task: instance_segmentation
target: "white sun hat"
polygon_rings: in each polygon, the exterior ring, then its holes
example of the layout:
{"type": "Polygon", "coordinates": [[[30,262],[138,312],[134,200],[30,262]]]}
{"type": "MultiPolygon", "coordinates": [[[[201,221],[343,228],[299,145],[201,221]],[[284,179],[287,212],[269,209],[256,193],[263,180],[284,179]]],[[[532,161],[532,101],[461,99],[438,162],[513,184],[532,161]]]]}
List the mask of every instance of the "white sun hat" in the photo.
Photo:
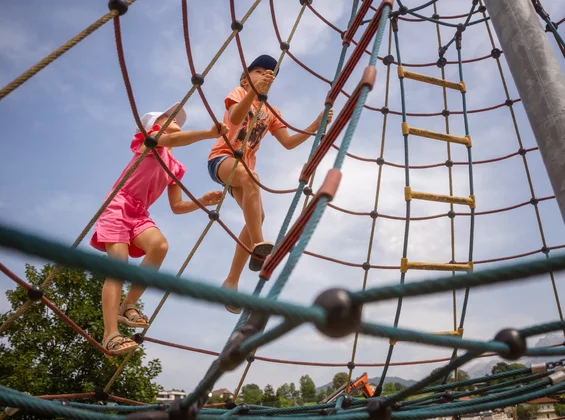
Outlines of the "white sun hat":
{"type": "MultiPolygon", "coordinates": [[[[151,112],[147,113],[141,118],[141,122],[146,131],[149,131],[155,123],[157,119],[164,115],[169,116],[171,115],[180,103],[178,102],[169,107],[165,112],[151,112]]],[[[185,109],[181,107],[175,118],[177,122],[178,126],[182,128],[186,121],[186,114],[185,109]]],[[[139,133],[139,127],[135,130],[139,133]]]]}

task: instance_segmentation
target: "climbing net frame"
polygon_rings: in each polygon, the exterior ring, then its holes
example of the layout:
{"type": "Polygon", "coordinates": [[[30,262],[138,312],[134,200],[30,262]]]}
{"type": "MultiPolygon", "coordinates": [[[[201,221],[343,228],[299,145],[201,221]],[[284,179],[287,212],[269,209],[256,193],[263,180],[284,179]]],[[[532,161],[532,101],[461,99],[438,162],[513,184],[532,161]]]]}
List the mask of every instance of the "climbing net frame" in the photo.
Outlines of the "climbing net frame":
{"type": "MultiPolygon", "coordinates": [[[[489,27],[485,7],[475,0],[468,14],[444,18],[467,17],[464,25],[453,25],[439,19],[435,0],[410,10],[399,1],[399,11],[393,11],[393,0],[384,0],[375,8],[370,0],[354,1],[347,31],[337,29],[316,12],[310,1],[300,1],[302,7],[288,38],[283,42],[277,27],[273,0],[269,0],[276,35],[281,47],[277,68],[286,55],[304,67],[290,51],[291,40],[306,7],[343,35],[342,51],[333,82],[322,78],[330,84],[323,119],[315,138],[309,158],[300,176],[297,189],[273,190],[253,178],[262,189],[275,193],[295,193],[294,197],[277,239],[274,251],[265,264],[255,291],[248,295],[214,287],[194,279],[178,279],[215,221],[241,246],[251,253],[220,219],[219,212],[231,181],[231,176],[224,189],[222,200],[215,210],[207,210],[169,170],[154,149],[170,122],[196,90],[213,120],[217,123],[202,89],[205,77],[230,42],[235,39],[245,75],[249,78],[239,34],[245,22],[261,1],[256,1],[240,21],[236,19],[234,0],[229,0],[233,31],[211,62],[201,74],[196,73],[190,46],[186,0],[182,0],[183,24],[187,54],[193,85],[173,114],[156,135],[148,135],[141,125],[124,57],[119,19],[136,0],[110,0],[110,12],[0,91],[0,100],[109,20],[113,20],[118,58],[134,119],[145,138],[146,150],[109,196],[70,248],[5,226],[0,226],[0,245],[55,261],[58,265],[41,285],[32,287],[2,265],[0,269],[20,286],[28,289],[28,300],[0,328],[3,332],[35,302],[39,300],[101,351],[107,353],[105,349],[69,319],[44,296],[61,265],[78,267],[103,275],[127,279],[134,283],[157,288],[166,292],[149,321],[150,326],[171,292],[212,302],[242,306],[244,310],[226,345],[195,390],[176,406],[150,405],[134,407],[135,402],[106,394],[131,357],[127,356],[105,388],[94,393],[36,398],[2,387],[0,402],[36,412],[63,415],[74,418],[100,418],[101,414],[86,412],[81,407],[104,411],[143,412],[164,419],[179,413],[189,417],[246,414],[262,415],[288,414],[315,415],[321,410],[343,411],[348,417],[421,418],[463,414],[508,405],[561,391],[565,374],[560,371],[564,362],[550,363],[487,378],[491,380],[522,375],[517,379],[469,393],[483,395],[470,402],[458,401],[465,393],[444,391],[486,380],[484,378],[433,387],[427,386],[475,358],[497,354],[511,360],[521,356],[555,356],[565,354],[560,345],[529,350],[525,343],[526,337],[565,329],[553,272],[565,268],[565,257],[549,257],[549,251],[565,246],[547,247],[536,204],[554,197],[535,198],[525,155],[536,148],[524,149],[516,126],[520,148],[517,153],[488,161],[472,162],[467,113],[481,112],[507,105],[515,118],[510,97],[501,71],[507,97],[506,103],[481,110],[466,110],[465,90],[461,89],[463,101],[462,111],[443,111],[437,114],[409,114],[404,107],[403,79],[418,77],[400,68],[424,66],[431,64],[401,64],[397,20],[427,20],[454,28],[455,36],[444,47],[438,34],[440,57],[435,65],[442,69],[447,64],[457,64],[464,88],[460,49],[465,26],[484,22],[489,27]],[[452,256],[453,252],[453,218],[457,215],[471,216],[469,262],[436,265],[435,269],[452,272],[452,276],[405,284],[404,275],[408,269],[422,269],[406,258],[409,221],[427,218],[413,218],[410,214],[410,201],[417,196],[409,188],[409,170],[441,165],[410,167],[408,160],[408,135],[418,135],[407,123],[407,116],[443,115],[446,119],[446,133],[449,137],[449,113],[463,115],[466,123],[465,143],[469,154],[469,161],[448,163],[451,196],[451,167],[456,164],[469,166],[471,194],[472,190],[472,165],[505,159],[518,154],[523,158],[532,194],[530,202],[490,212],[504,211],[528,204],[535,206],[543,244],[542,250],[485,262],[513,259],[539,252],[545,254],[546,260],[455,276],[455,271],[473,271],[472,248],[474,201],[450,202],[450,211],[444,215],[452,220],[452,256]],[[451,358],[407,363],[450,361],[437,372],[405,390],[390,397],[359,400],[345,394],[335,403],[288,409],[271,409],[240,405],[223,408],[204,408],[209,390],[222,375],[247,361],[247,366],[236,393],[240,390],[257,348],[274,340],[303,323],[311,323],[329,337],[340,337],[355,333],[352,357],[348,365],[350,378],[354,367],[358,333],[390,339],[390,347],[386,362],[366,366],[384,366],[381,388],[397,341],[422,343],[455,349],[451,358]],[[406,173],[406,217],[400,219],[406,222],[404,252],[400,266],[386,267],[370,265],[371,244],[366,263],[353,265],[363,268],[365,275],[362,291],[330,290],[321,294],[310,308],[277,300],[307,244],[327,206],[349,213],[356,213],[330,204],[339,184],[340,170],[346,156],[367,161],[347,152],[362,111],[371,108],[365,103],[376,77],[376,63],[379,58],[387,67],[387,86],[385,106],[371,109],[384,115],[382,148],[378,159],[379,173],[374,210],[368,213],[372,220],[370,245],[373,241],[376,218],[388,216],[377,213],[381,171],[384,164],[403,167],[406,173]],[[164,169],[211,219],[176,276],[169,275],[107,259],[76,249],[103,211],[148,153],[152,153],[164,169]],[[470,288],[519,280],[542,273],[550,273],[561,320],[520,330],[503,330],[490,342],[462,339],[465,310],[470,288]],[[402,298],[455,290],[466,290],[459,328],[454,307],[454,334],[433,334],[397,328],[402,298]],[[402,115],[405,150],[404,166],[383,161],[384,134],[387,113],[402,115]],[[362,322],[360,316],[363,304],[398,298],[394,327],[362,322]],[[371,268],[401,269],[400,285],[366,289],[367,273],[371,268]],[[390,67],[393,63],[398,66],[402,95],[403,111],[392,111],[387,108],[390,67]],[[316,195],[311,189],[318,164],[332,146],[338,152],[334,165],[316,195]],[[132,406],[108,407],[66,402],[55,404],[44,400],[93,396],[99,399],[112,398],[132,406]],[[365,53],[371,57],[353,94],[342,88],[365,53]],[[388,20],[396,43],[397,60],[391,55],[390,36],[388,56],[377,56],[388,20]],[[340,92],[349,98],[327,133],[325,123],[329,111],[340,92]],[[259,297],[265,285],[287,254],[289,258],[266,298],[259,297]],[[448,62],[442,56],[453,42],[458,50],[458,62],[448,62]],[[291,222],[302,193],[307,195],[301,214],[291,227],[291,222]],[[271,315],[282,315],[285,321],[264,332],[271,315]],[[405,397],[431,391],[434,395],[400,404],[405,397]],[[469,204],[470,213],[455,213],[453,204],[469,204]],[[434,16],[429,18],[416,12],[433,4],[434,16]],[[361,25],[367,25],[358,42],[353,39],[361,25]],[[346,62],[346,52],[352,42],[356,48],[346,62]],[[345,128],[341,147],[333,144],[345,128]],[[483,19],[470,21],[475,13],[483,13],[483,19]],[[447,405],[434,406],[437,401],[454,401],[447,405]],[[457,356],[457,349],[468,350],[463,356],[457,356]],[[372,18],[363,21],[371,9],[374,13],[372,18]],[[519,388],[508,387],[530,383],[519,388]],[[408,13],[417,19],[405,18],[408,13]]],[[[539,2],[534,0],[536,10],[564,52],[564,45],[557,28],[562,21],[553,23],[539,2]]],[[[238,151],[224,138],[236,158],[251,175],[249,168],[240,160],[248,135],[238,151]]],[[[500,70],[500,51],[496,49],[489,28],[493,49],[488,57],[496,58],[500,70]]],[[[267,95],[259,95],[261,106],[270,107],[267,95]]],[[[448,162],[452,142],[459,143],[454,136],[447,139],[448,162]]],[[[291,126],[274,113],[284,124],[298,132],[305,132],[291,126]]],[[[148,328],[136,337],[141,342],[145,337],[148,328]]]]}

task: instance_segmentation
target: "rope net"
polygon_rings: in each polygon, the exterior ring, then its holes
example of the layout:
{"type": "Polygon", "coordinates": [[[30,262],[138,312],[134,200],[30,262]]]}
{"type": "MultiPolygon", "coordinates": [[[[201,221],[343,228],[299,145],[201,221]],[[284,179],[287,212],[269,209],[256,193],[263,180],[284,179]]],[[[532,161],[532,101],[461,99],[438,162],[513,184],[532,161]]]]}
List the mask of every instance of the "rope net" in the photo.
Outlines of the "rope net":
{"type": "MultiPolygon", "coordinates": [[[[32,396],[0,385],[0,404],[7,406],[3,418],[21,409],[37,414],[82,419],[106,418],[110,415],[131,418],[210,418],[238,416],[307,417],[334,414],[353,419],[408,419],[456,416],[519,404],[539,397],[558,394],[565,389],[564,361],[539,363],[527,368],[458,382],[457,370],[476,358],[499,356],[510,361],[525,356],[554,358],[565,354],[562,344],[538,348],[527,347],[526,338],[565,329],[554,273],[565,268],[565,256],[552,256],[552,251],[565,247],[547,242],[538,205],[556,198],[552,195],[537,197],[526,156],[539,150],[523,144],[514,107],[521,99],[511,97],[503,67],[503,53],[495,44],[486,8],[480,0],[472,1],[464,14],[441,16],[437,0],[410,9],[399,0],[353,0],[347,28],[339,29],[316,10],[314,2],[303,0],[291,31],[284,38],[279,29],[274,0],[267,0],[275,34],[281,50],[276,68],[289,59],[328,86],[322,122],[340,97],[344,102],[331,126],[323,122],[316,133],[300,130],[274,113],[285,125],[295,131],[315,136],[312,148],[296,185],[277,190],[260,182],[241,158],[250,134],[250,128],[239,151],[223,136],[237,160],[264,192],[294,195],[279,232],[274,250],[263,266],[252,295],[215,287],[183,273],[215,222],[240,246],[252,254],[221,218],[222,205],[235,171],[235,165],[217,208],[209,211],[169,169],[153,147],[177,113],[196,92],[215,125],[219,124],[202,88],[207,75],[229,45],[235,43],[245,76],[250,80],[240,33],[261,0],[256,0],[240,18],[234,0],[228,2],[232,32],[202,72],[198,74],[192,54],[187,0],[181,0],[184,40],[192,86],[157,135],[149,136],[141,123],[125,60],[120,23],[135,0],[110,0],[108,13],[0,90],[1,100],[110,20],[113,24],[117,56],[133,117],[148,146],[87,224],[71,247],[1,224],[0,246],[56,262],[57,266],[39,286],[31,286],[0,262],[0,271],[28,292],[28,300],[0,326],[0,333],[5,331],[34,304],[43,304],[102,353],[110,353],[45,296],[61,266],[75,267],[161,290],[166,292],[149,320],[149,326],[136,336],[138,343],[149,342],[216,357],[203,378],[187,397],[175,404],[147,404],[110,395],[110,390],[132,356],[128,354],[105,386],[92,393],[32,396]],[[148,153],[152,153],[167,173],[210,219],[175,276],[105,258],[77,249],[96,221],[148,153]],[[356,367],[382,367],[380,382],[372,398],[353,398],[348,386],[334,401],[301,407],[273,408],[229,402],[207,406],[208,395],[221,376],[245,364],[244,372],[234,394],[235,401],[255,361],[304,366],[348,367],[350,384],[356,367]],[[488,342],[463,338],[468,301],[472,290],[490,285],[515,282],[543,274],[553,287],[558,320],[520,329],[504,329],[488,342]],[[244,310],[221,352],[167,342],[146,334],[171,293],[212,303],[236,305],[244,310]],[[542,246],[524,253],[480,260],[474,258],[475,219],[479,216],[506,212],[528,206],[533,206],[542,246]],[[362,286],[355,292],[332,288],[319,295],[312,306],[298,305],[278,298],[303,254],[363,271],[362,286]],[[311,324],[329,338],[353,337],[350,360],[337,363],[279,359],[255,355],[256,350],[304,324],[311,324]],[[351,262],[308,251],[307,246],[326,209],[364,218],[365,227],[370,224],[367,253],[363,262],[351,262]],[[476,211],[481,198],[474,195],[474,168],[520,157],[522,161],[532,199],[501,208],[476,211]],[[292,39],[304,15],[310,13],[341,36],[341,52],[331,81],[307,66],[292,51],[292,39]],[[472,160],[473,136],[470,116],[496,110],[507,106],[515,131],[517,151],[488,159],[472,160]],[[399,327],[403,299],[450,292],[453,298],[452,331],[433,333],[399,327]],[[333,204],[346,158],[378,165],[373,209],[360,212],[333,204]],[[419,221],[448,218],[450,241],[450,260],[443,262],[418,262],[411,257],[410,225],[419,221]],[[468,109],[465,64],[495,59],[506,97],[501,102],[484,108],[468,109]],[[428,49],[439,52],[436,60],[426,63],[404,63],[402,28],[412,24],[435,25],[438,43],[428,49]],[[376,264],[372,259],[378,219],[398,220],[404,224],[402,254],[397,265],[376,264]],[[382,118],[380,149],[376,159],[349,152],[362,113],[377,112],[382,118]],[[380,397],[389,367],[443,362],[443,367],[396,394],[380,397]],[[383,171],[385,167],[404,169],[405,214],[389,214],[381,210],[383,171]],[[452,350],[451,357],[409,361],[393,361],[397,342],[419,343],[452,350]],[[416,82],[437,85],[443,108],[426,114],[408,111],[416,82]],[[382,363],[359,363],[356,358],[360,335],[389,339],[389,349],[382,363]],[[466,43],[465,30],[474,25],[483,25],[489,36],[491,53],[463,60],[462,48],[466,43]],[[445,160],[423,164],[412,163],[417,136],[443,142],[445,160]],[[418,176],[422,170],[447,167],[448,195],[419,189],[418,176]],[[392,326],[361,320],[363,306],[392,300],[397,305],[392,326]],[[397,285],[368,287],[370,270],[400,271],[397,285]],[[412,215],[416,200],[439,202],[449,210],[423,216],[412,215]],[[385,157],[385,144],[393,132],[402,138],[402,160],[385,157]],[[419,270],[445,271],[447,275],[406,283],[407,274],[419,270]],[[335,152],[334,166],[313,185],[319,165],[332,148],[335,152]],[[456,222],[465,219],[465,229],[457,229],[468,244],[463,259],[456,248],[456,222]],[[383,87],[384,99],[382,107],[370,106],[368,96],[377,84],[383,87]],[[457,167],[466,170],[468,195],[461,195],[460,182],[454,182],[457,167]],[[437,132],[425,128],[427,117],[441,117],[443,128],[437,132]],[[116,400],[117,406],[71,402],[88,398],[98,401],[116,400]],[[475,266],[511,260],[513,264],[474,271],[475,266]],[[391,106],[391,84],[398,85],[399,108],[391,106]],[[271,316],[283,317],[276,326],[266,329],[271,316]],[[402,123],[391,129],[390,116],[400,117],[402,123]],[[521,258],[543,253],[544,258],[521,262],[521,258]],[[416,72],[427,67],[434,68],[436,76],[416,72]],[[273,284],[264,298],[260,296],[268,281],[273,284]],[[446,383],[449,373],[455,372],[455,383],[446,383]],[[471,391],[462,391],[464,386],[482,384],[471,391]]],[[[565,46],[557,28],[565,19],[554,22],[538,0],[532,4],[565,58],[565,46]]],[[[272,108],[266,95],[260,95],[260,107],[272,108]]]]}

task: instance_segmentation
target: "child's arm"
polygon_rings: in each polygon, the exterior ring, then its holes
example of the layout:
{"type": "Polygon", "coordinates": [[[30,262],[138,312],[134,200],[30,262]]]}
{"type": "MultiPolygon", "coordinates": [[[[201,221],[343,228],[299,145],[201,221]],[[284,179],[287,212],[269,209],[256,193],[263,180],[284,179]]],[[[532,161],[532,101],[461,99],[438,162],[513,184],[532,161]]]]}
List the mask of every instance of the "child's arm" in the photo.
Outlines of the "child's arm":
{"type": "MultiPolygon", "coordinates": [[[[183,214],[193,212],[199,208],[196,203],[189,201],[182,201],[182,190],[178,184],[168,186],[168,196],[171,209],[174,214],[183,214]]],[[[205,194],[197,200],[204,206],[210,206],[218,204],[222,195],[222,191],[213,191],[205,194]]]]}
{"type": "Polygon", "coordinates": [[[158,145],[164,147],[178,147],[185,146],[207,139],[217,138],[224,134],[226,134],[230,131],[224,123],[220,122],[220,130],[215,124],[210,130],[201,130],[181,131],[174,133],[161,135],[158,142],[158,145]]]}
{"type": "MultiPolygon", "coordinates": [[[[256,98],[255,90],[250,89],[242,100],[237,103],[235,103],[229,107],[229,114],[230,122],[235,125],[241,124],[248,112],[253,102],[256,98]]],[[[276,78],[271,70],[267,70],[255,85],[255,87],[260,94],[266,92],[274,80],[276,78]]]]}
{"type": "MultiPolygon", "coordinates": [[[[286,128],[280,128],[273,133],[273,134],[278,141],[288,150],[293,149],[301,144],[305,141],[311,136],[307,134],[298,133],[291,136],[286,128]]],[[[304,131],[316,132],[322,120],[323,114],[322,112],[311,125],[307,127],[304,131]]],[[[331,123],[333,116],[333,110],[330,110],[328,115],[327,124],[331,123]]]]}

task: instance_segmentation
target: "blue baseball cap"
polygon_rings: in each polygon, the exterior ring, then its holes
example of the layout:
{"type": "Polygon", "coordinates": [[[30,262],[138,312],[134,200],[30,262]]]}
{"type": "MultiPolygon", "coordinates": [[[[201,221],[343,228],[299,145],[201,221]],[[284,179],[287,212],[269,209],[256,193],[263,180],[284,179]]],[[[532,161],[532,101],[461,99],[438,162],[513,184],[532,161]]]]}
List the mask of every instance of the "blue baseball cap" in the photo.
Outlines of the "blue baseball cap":
{"type": "MultiPolygon", "coordinates": [[[[263,69],[274,71],[277,64],[277,60],[272,57],[268,55],[261,55],[255,59],[247,68],[248,71],[250,71],[254,68],[259,67],[265,68],[263,69]]],[[[278,69],[277,72],[275,75],[278,74],[278,69]]]]}

